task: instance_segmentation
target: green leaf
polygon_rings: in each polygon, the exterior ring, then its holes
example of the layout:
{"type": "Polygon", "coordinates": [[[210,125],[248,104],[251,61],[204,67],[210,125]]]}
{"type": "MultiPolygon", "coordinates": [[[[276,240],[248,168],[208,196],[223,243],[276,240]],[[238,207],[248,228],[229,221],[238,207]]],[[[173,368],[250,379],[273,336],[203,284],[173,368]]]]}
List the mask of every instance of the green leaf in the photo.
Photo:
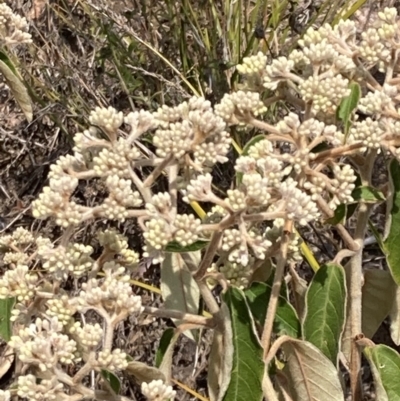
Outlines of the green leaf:
{"type": "MultiPolygon", "coordinates": [[[[266,137],[265,135],[258,135],[254,137],[250,140],[250,141],[246,143],[241,154],[241,156],[245,156],[248,155],[249,149],[257,143],[267,138],[266,137]]],[[[242,181],[243,175],[243,173],[238,172],[236,175],[236,181],[237,185],[240,185],[242,181]]]]}
{"type": "Polygon", "coordinates": [[[175,345],[181,333],[179,330],[174,330],[173,336],[170,339],[168,343],[167,342],[169,334],[163,335],[163,344],[160,343],[160,349],[162,346],[160,353],[157,352],[159,359],[159,365],[157,366],[161,372],[165,377],[165,381],[170,384],[172,373],[172,368],[173,356],[175,345]]]}
{"type": "MultiPolygon", "coordinates": [[[[381,345],[369,346],[364,349],[364,353],[371,365],[374,367],[373,371],[375,382],[380,387],[380,391],[384,390],[386,393],[386,399],[389,401],[400,401],[400,355],[394,350],[386,345],[380,344],[381,345]]],[[[384,400],[384,396],[383,396],[377,400],[384,400]]]]}
{"type": "Polygon", "coordinates": [[[233,358],[233,362],[230,382],[223,400],[228,401],[261,401],[263,397],[261,384],[264,370],[264,364],[262,359],[263,351],[253,331],[250,312],[249,312],[244,293],[238,289],[231,288],[223,295],[223,299],[229,308],[232,325],[233,345],[234,349],[233,358]]]}
{"type": "Polygon", "coordinates": [[[176,241],[172,241],[167,244],[166,248],[166,252],[177,253],[192,252],[200,250],[206,247],[209,243],[209,241],[198,240],[192,244],[185,247],[181,245],[176,241]]]}
{"type": "Polygon", "coordinates": [[[119,394],[120,388],[121,388],[121,384],[119,378],[113,373],[107,370],[103,369],[101,371],[101,375],[103,378],[103,379],[107,381],[112,389],[115,393],[115,394],[119,394]]]}
{"type": "Polygon", "coordinates": [[[155,358],[155,366],[159,368],[161,364],[167,350],[174,336],[175,332],[176,331],[172,328],[167,328],[161,337],[158,349],[157,350],[155,358]]]}
{"type": "MultiPolygon", "coordinates": [[[[286,334],[295,338],[300,337],[301,329],[300,323],[295,310],[292,306],[282,294],[280,294],[274,323],[274,332],[280,335],[286,334]]],[[[244,292],[251,312],[255,320],[260,327],[263,327],[265,319],[269,301],[271,294],[271,284],[267,283],[253,283],[251,287],[244,292]]]]}
{"type": "Polygon", "coordinates": [[[338,109],[338,117],[344,124],[345,129],[344,130],[345,136],[347,136],[349,129],[351,125],[351,117],[353,113],[356,109],[361,95],[361,89],[359,84],[353,81],[350,85],[350,91],[351,89],[350,95],[342,99],[341,103],[338,109]]]}
{"type": "Polygon", "coordinates": [[[368,226],[369,228],[376,240],[378,245],[379,245],[380,249],[383,253],[385,253],[385,249],[383,241],[382,236],[377,229],[374,224],[370,219],[368,222],[368,226]]]}
{"type": "Polygon", "coordinates": [[[385,254],[388,265],[396,284],[400,286],[400,249],[399,245],[400,237],[400,163],[394,158],[389,164],[389,180],[390,196],[388,197],[386,209],[387,211],[387,218],[385,230],[384,241],[385,254]]]}
{"type": "MultiPolygon", "coordinates": [[[[172,309],[191,314],[197,314],[199,308],[200,294],[198,286],[179,253],[167,253],[161,267],[161,292],[164,302],[164,307],[167,309],[172,309]]],[[[194,341],[194,335],[189,331],[184,333],[194,341]]],[[[182,322],[174,320],[177,326],[182,322]]]]}
{"type": "Polygon", "coordinates": [[[125,371],[126,373],[131,375],[135,377],[139,384],[144,382],[148,383],[154,380],[162,380],[163,382],[167,381],[165,376],[160,369],[153,367],[147,365],[147,364],[137,361],[130,361],[125,371]]]}
{"type": "Polygon", "coordinates": [[[15,302],[15,298],[6,298],[4,299],[0,299],[0,337],[6,342],[10,341],[12,333],[12,323],[10,319],[11,317],[11,312],[14,306],[15,302]]]}
{"type": "Polygon", "coordinates": [[[344,401],[344,397],[337,370],[330,360],[316,347],[310,343],[305,341],[291,339],[282,345],[287,360],[282,373],[285,377],[285,390],[291,397],[290,399],[294,401],[344,401]]]}
{"type": "Polygon", "coordinates": [[[364,273],[364,283],[362,287],[362,329],[363,333],[367,338],[371,338],[375,333],[383,321],[389,314],[392,307],[396,292],[396,285],[391,276],[390,272],[376,269],[366,269],[364,273]]]}
{"type": "Polygon", "coordinates": [[[222,302],[218,318],[219,323],[215,330],[208,363],[207,384],[209,395],[211,401],[221,401],[223,398],[228,388],[230,381],[232,369],[234,348],[233,347],[233,342],[232,325],[230,317],[230,312],[226,304],[222,302]]]}
{"type": "Polygon", "coordinates": [[[374,382],[375,392],[375,399],[381,401],[388,401],[388,399],[386,391],[383,386],[382,381],[379,374],[379,371],[371,359],[371,355],[370,348],[372,347],[368,347],[363,350],[364,354],[369,363],[369,364],[372,374],[374,382]]]}
{"type": "Polygon", "coordinates": [[[345,204],[341,204],[335,209],[334,214],[334,216],[333,217],[326,220],[325,219],[325,223],[333,225],[336,225],[340,223],[343,223],[345,220],[347,212],[347,207],[345,204]]]}
{"type": "Polygon", "coordinates": [[[249,283],[258,282],[265,282],[272,276],[273,276],[274,267],[271,261],[271,259],[265,259],[261,264],[253,273],[251,278],[251,282],[249,283]]]}
{"type": "Polygon", "coordinates": [[[303,338],[316,346],[336,365],[337,362],[340,340],[344,327],[346,312],[346,286],[344,269],[340,265],[332,264],[324,265],[316,272],[309,286],[306,296],[306,314],[303,323],[303,338]]]}
{"type": "Polygon", "coordinates": [[[351,196],[352,196],[355,202],[357,202],[361,200],[367,203],[373,203],[380,202],[385,200],[383,193],[375,188],[368,186],[362,186],[354,189],[351,196]]]}
{"type": "Polygon", "coordinates": [[[31,101],[28,92],[21,79],[15,67],[11,61],[6,54],[0,51],[0,72],[3,76],[15,99],[21,108],[27,120],[31,123],[33,116],[31,101]]]}

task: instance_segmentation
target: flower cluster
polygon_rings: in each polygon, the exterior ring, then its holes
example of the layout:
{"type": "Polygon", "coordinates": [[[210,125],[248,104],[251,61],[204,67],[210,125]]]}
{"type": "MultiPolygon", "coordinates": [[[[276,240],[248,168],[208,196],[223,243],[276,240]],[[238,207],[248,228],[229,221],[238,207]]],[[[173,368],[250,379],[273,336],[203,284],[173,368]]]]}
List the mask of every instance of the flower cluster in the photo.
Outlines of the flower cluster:
{"type": "Polygon", "coordinates": [[[167,385],[161,380],[154,380],[148,383],[143,382],[141,386],[142,393],[144,394],[148,401],[162,401],[173,400],[176,394],[172,387],[167,385]]]}
{"type": "Polygon", "coordinates": [[[73,302],[81,312],[89,309],[93,309],[99,311],[105,311],[114,318],[121,320],[129,314],[137,314],[141,313],[143,309],[140,296],[135,296],[129,283],[130,277],[125,274],[125,268],[120,266],[114,262],[106,262],[103,267],[105,274],[105,278],[101,280],[93,278],[86,283],[82,283],[82,290],[73,302]]]}
{"type": "Polygon", "coordinates": [[[42,262],[43,268],[53,277],[58,280],[66,280],[71,275],[72,277],[79,278],[89,271],[93,267],[94,261],[90,256],[93,251],[92,246],[85,246],[82,244],[70,244],[65,247],[61,245],[55,248],[50,244],[47,246],[41,246],[38,250],[38,254],[42,262]]]}
{"type": "Polygon", "coordinates": [[[28,24],[25,18],[18,15],[13,12],[11,8],[4,3],[0,3],[0,45],[4,44],[7,45],[15,45],[25,43],[31,43],[32,41],[31,36],[28,32],[28,24]]]}
{"type": "Polygon", "coordinates": [[[77,343],[66,335],[61,333],[63,326],[56,318],[52,318],[50,321],[37,318],[35,323],[28,326],[20,330],[18,335],[12,337],[8,345],[17,351],[18,357],[23,363],[35,365],[42,371],[52,370],[59,364],[72,364],[77,362],[81,359],[77,349],[77,343]]]}
{"type": "Polygon", "coordinates": [[[40,383],[35,376],[31,374],[26,375],[18,377],[18,389],[17,393],[19,397],[24,398],[30,401],[39,401],[44,400],[49,401],[53,401],[55,400],[64,394],[64,387],[62,383],[58,382],[54,376],[52,380],[40,380],[40,383]]]}

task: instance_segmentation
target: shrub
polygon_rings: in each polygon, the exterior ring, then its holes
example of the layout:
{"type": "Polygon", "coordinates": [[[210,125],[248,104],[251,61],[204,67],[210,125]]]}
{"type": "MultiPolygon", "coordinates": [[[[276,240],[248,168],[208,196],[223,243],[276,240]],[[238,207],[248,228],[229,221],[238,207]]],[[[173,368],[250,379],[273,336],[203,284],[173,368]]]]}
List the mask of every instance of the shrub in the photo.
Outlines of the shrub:
{"type": "Polygon", "coordinates": [[[291,54],[270,60],[264,53],[246,57],[237,69],[244,79],[243,89],[225,95],[217,105],[196,96],[174,107],[164,106],[153,112],[142,110],[125,114],[111,107],[94,109],[89,116],[90,127],[74,135],[73,153],[59,158],[50,168],[48,185],[31,205],[34,219],[52,219],[64,231],[58,242],[21,228],[1,237],[6,269],[0,280],[0,296],[12,315],[2,333],[23,367],[13,385],[0,395],[6,400],[12,393],[26,399],[129,399],[119,395],[121,371],[137,376],[144,395],[152,401],[174,398],[170,377],[172,348],[180,332],[192,337],[195,328],[213,329],[213,342],[209,363],[208,392],[211,400],[323,400],[343,400],[346,391],[339,377],[344,368],[349,371],[352,399],[361,400],[361,354],[365,355],[370,364],[378,396],[385,400],[397,400],[400,356],[386,345],[375,345],[370,339],[391,311],[393,340],[399,345],[398,287],[400,280],[397,248],[400,136],[398,59],[400,34],[396,9],[386,7],[363,33],[354,21],[347,20],[307,31],[291,54]],[[172,336],[157,368],[133,360],[112,342],[116,328],[123,320],[142,314],[177,319],[176,335],[172,336]],[[134,218],[144,235],[141,255],[128,247],[128,238],[114,228],[98,231],[98,241],[103,251],[95,258],[93,244],[76,243],[77,230],[97,218],[122,224],[134,218]],[[142,257],[160,265],[164,308],[144,306],[129,282],[142,257]],[[222,196],[212,175],[214,166],[231,159],[231,129],[257,132],[234,162],[236,179],[222,196]],[[320,266],[298,233],[309,224],[337,235],[340,241],[332,260],[320,266]],[[372,228],[390,269],[364,269],[363,257],[368,226],[372,228]],[[389,188],[375,188],[372,181],[377,159],[388,157],[389,188]],[[103,185],[107,193],[104,199],[78,199],[73,196],[79,186],[103,185]],[[374,228],[371,219],[386,196],[388,217],[384,237],[374,228]],[[287,110],[276,125],[262,117],[268,108],[279,101],[287,110]],[[303,254],[315,271],[308,285],[298,274],[303,254]],[[88,387],[86,379],[91,371],[102,379],[102,388],[88,387]],[[96,312],[99,323],[89,323],[84,316],[90,311],[96,312]],[[198,314],[200,297],[206,305],[206,316],[198,314]],[[224,290],[220,300],[211,289],[217,286],[224,290]],[[77,285],[76,295],[67,289],[72,279],[77,285]],[[198,214],[187,213],[189,203],[198,214]]]}

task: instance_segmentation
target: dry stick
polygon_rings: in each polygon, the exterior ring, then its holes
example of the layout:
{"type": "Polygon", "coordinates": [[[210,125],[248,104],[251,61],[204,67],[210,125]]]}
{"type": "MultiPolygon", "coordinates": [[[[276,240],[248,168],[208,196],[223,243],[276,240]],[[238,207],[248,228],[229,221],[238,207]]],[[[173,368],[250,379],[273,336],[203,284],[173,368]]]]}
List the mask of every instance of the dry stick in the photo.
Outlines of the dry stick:
{"type": "Polygon", "coordinates": [[[285,223],[281,241],[280,254],[275,273],[273,283],[270,299],[268,306],[261,342],[264,350],[263,359],[266,359],[270,346],[274,320],[275,318],[279,296],[287,258],[288,247],[293,228],[293,222],[288,219],[285,223]]]}
{"type": "MultiPolygon", "coordinates": [[[[351,391],[353,401],[361,401],[362,397],[361,377],[360,373],[361,369],[361,352],[360,348],[355,341],[362,332],[362,290],[361,286],[362,280],[362,258],[365,235],[368,227],[368,221],[372,205],[366,203],[361,201],[359,207],[356,226],[354,236],[354,241],[359,244],[360,248],[355,253],[349,262],[348,267],[348,276],[350,279],[349,288],[350,292],[349,301],[349,313],[351,337],[350,375],[351,391]]],[[[360,174],[363,185],[369,185],[376,156],[376,150],[371,150],[367,157],[364,164],[360,169],[360,174]]]]}

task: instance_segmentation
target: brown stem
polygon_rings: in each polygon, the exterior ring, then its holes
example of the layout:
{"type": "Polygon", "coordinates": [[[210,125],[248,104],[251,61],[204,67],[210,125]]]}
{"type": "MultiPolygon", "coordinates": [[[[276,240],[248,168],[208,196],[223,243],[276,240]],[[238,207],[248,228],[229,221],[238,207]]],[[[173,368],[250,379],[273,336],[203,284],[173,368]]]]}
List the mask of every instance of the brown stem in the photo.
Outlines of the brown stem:
{"type": "Polygon", "coordinates": [[[168,191],[171,197],[171,218],[174,220],[177,214],[178,205],[177,207],[178,195],[177,181],[178,171],[178,165],[173,165],[168,168],[168,175],[169,191],[168,191]]]}
{"type": "MultiPolygon", "coordinates": [[[[203,281],[197,281],[198,286],[203,299],[208,308],[210,313],[211,313],[215,318],[220,310],[219,306],[207,284],[203,281]]],[[[217,320],[215,323],[218,324],[217,320]]]]}
{"type": "Polygon", "coordinates": [[[220,222],[218,230],[215,231],[212,236],[210,242],[208,246],[205,254],[199,266],[198,270],[194,274],[193,276],[197,282],[201,281],[212,262],[216,253],[223,234],[224,229],[228,227],[233,223],[235,219],[235,215],[229,215],[220,222]]]}
{"type": "Polygon", "coordinates": [[[275,318],[279,296],[287,258],[288,246],[290,241],[290,237],[293,229],[293,222],[289,220],[285,222],[281,240],[280,253],[274,277],[272,289],[263,330],[261,342],[264,350],[264,360],[266,359],[270,346],[274,320],[275,318]]]}
{"type": "Polygon", "coordinates": [[[173,158],[172,154],[164,159],[162,163],[158,165],[146,179],[143,183],[144,188],[145,187],[151,187],[155,181],[162,173],[162,172],[169,164],[173,159],[173,158]]]}
{"type": "MultiPolygon", "coordinates": [[[[352,397],[353,401],[360,401],[362,398],[361,373],[361,348],[357,345],[356,340],[362,332],[362,260],[364,241],[365,236],[368,226],[368,221],[372,205],[360,201],[354,237],[354,241],[359,244],[359,249],[354,255],[348,263],[349,291],[349,308],[348,319],[350,319],[351,350],[350,359],[350,380],[352,397]]],[[[369,153],[367,157],[364,165],[360,170],[360,174],[363,185],[369,185],[371,180],[372,171],[377,153],[375,149],[369,153]]]]}
{"type": "Polygon", "coordinates": [[[182,320],[186,323],[188,323],[200,326],[210,327],[210,328],[214,327],[213,319],[197,315],[186,313],[180,311],[174,310],[161,309],[152,307],[145,306],[143,313],[151,315],[156,317],[176,319],[182,320]]]}
{"type": "Polygon", "coordinates": [[[139,178],[135,172],[132,167],[129,167],[130,176],[134,185],[136,186],[146,203],[148,203],[151,201],[152,193],[150,189],[150,188],[144,186],[143,181],[139,178]]]}
{"type": "Polygon", "coordinates": [[[313,161],[316,163],[320,163],[320,162],[339,157],[340,156],[344,156],[345,154],[352,153],[357,150],[365,146],[361,142],[359,143],[355,143],[350,145],[346,145],[341,147],[335,148],[325,151],[318,153],[313,161]]]}
{"type": "MultiPolygon", "coordinates": [[[[342,238],[346,245],[351,251],[355,251],[359,250],[359,244],[357,244],[344,226],[340,223],[339,223],[335,226],[339,234],[342,238]]],[[[328,218],[332,218],[334,216],[334,212],[330,209],[325,200],[321,197],[320,196],[317,200],[318,207],[323,211],[328,218]]]]}
{"type": "Polygon", "coordinates": [[[89,374],[89,372],[93,369],[96,358],[95,357],[95,353],[96,352],[92,351],[90,353],[87,361],[82,367],[75,375],[72,380],[74,384],[78,384],[82,381],[85,376],[89,374]]]}

